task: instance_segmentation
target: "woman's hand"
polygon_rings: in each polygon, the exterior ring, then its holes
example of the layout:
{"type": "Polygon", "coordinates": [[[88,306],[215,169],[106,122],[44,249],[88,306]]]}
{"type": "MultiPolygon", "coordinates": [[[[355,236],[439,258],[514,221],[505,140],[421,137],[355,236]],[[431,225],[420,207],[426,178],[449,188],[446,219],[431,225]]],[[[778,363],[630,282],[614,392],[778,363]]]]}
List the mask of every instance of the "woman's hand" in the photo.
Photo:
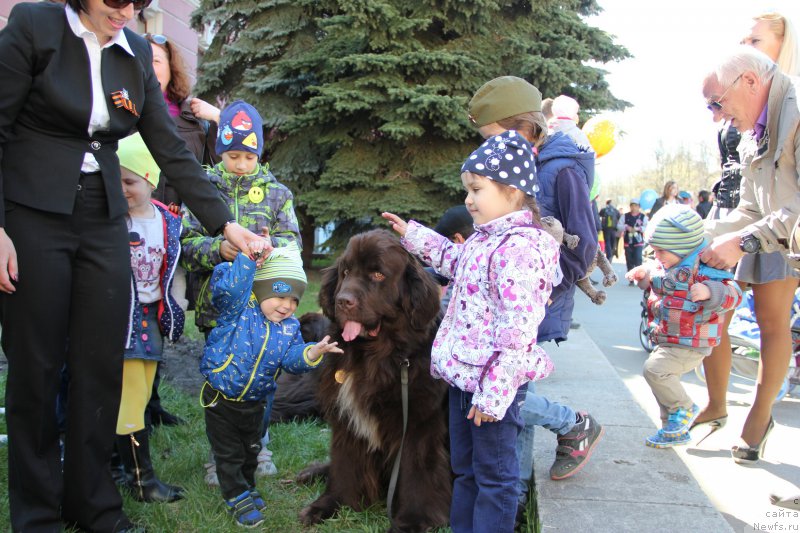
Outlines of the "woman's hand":
{"type": "Polygon", "coordinates": [[[0,291],[9,294],[14,293],[16,289],[12,283],[18,281],[18,268],[16,251],[13,243],[6,233],[4,228],[0,228],[0,291]]]}
{"type": "Polygon", "coordinates": [[[405,236],[408,226],[407,222],[392,213],[384,212],[381,216],[386,219],[390,222],[392,229],[402,236],[405,236]]]}
{"type": "Polygon", "coordinates": [[[269,238],[264,238],[257,241],[252,241],[248,243],[250,256],[254,258],[258,267],[260,267],[269,256],[273,250],[273,247],[269,238]]]}
{"type": "Polygon", "coordinates": [[[190,105],[193,114],[197,117],[206,120],[212,121],[218,124],[220,117],[220,109],[209,103],[199,98],[192,98],[190,105]]]}
{"type": "Polygon", "coordinates": [[[479,410],[473,405],[471,407],[467,417],[468,420],[473,420],[474,424],[479,428],[482,422],[495,422],[498,420],[496,418],[490,415],[484,413],[479,410]]]}
{"type": "Polygon", "coordinates": [[[308,358],[311,362],[315,362],[326,353],[336,353],[340,354],[344,353],[342,349],[338,347],[338,342],[329,342],[331,336],[326,336],[316,344],[310,348],[307,354],[308,358]]]}
{"type": "Polygon", "coordinates": [[[254,241],[263,241],[264,238],[244,228],[236,222],[229,222],[224,229],[224,236],[225,240],[239,251],[241,251],[249,255],[251,259],[255,260],[250,250],[250,243],[254,241]]]}

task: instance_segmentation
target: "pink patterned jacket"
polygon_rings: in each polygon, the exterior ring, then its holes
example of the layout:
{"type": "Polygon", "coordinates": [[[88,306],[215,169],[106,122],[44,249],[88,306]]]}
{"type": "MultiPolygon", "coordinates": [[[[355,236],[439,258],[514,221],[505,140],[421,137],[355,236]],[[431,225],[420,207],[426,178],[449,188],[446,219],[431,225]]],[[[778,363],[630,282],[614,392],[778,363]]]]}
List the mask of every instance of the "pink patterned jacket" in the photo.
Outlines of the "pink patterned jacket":
{"type": "Polygon", "coordinates": [[[536,345],[538,327],[544,315],[547,302],[558,273],[559,246],[553,238],[533,223],[531,213],[527,210],[515,212],[476,227],[476,232],[461,246],[411,220],[402,243],[411,252],[433,267],[442,275],[454,280],[452,297],[433,344],[431,374],[464,391],[474,393],[472,402],[481,412],[502,419],[518,388],[529,381],[541,379],[550,374],[554,366],[543,349],[536,345]]]}

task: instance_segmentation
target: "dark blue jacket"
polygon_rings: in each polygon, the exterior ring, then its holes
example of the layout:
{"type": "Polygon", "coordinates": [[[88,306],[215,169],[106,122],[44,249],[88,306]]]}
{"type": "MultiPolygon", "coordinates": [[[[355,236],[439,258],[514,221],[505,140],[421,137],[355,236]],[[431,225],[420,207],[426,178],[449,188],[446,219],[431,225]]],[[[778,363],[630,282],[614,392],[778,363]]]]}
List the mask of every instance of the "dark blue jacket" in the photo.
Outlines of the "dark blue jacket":
{"type": "Polygon", "coordinates": [[[589,198],[589,193],[594,177],[594,153],[580,148],[567,135],[556,133],[548,138],[540,148],[536,158],[539,186],[539,191],[536,197],[542,216],[553,216],[561,222],[566,233],[578,236],[580,240],[576,249],[561,248],[560,263],[564,280],[554,288],[551,297],[552,302],[547,308],[545,317],[539,328],[538,342],[553,340],[559,342],[567,338],[574,305],[575,283],[584,277],[597,252],[598,247],[595,214],[589,198]]]}

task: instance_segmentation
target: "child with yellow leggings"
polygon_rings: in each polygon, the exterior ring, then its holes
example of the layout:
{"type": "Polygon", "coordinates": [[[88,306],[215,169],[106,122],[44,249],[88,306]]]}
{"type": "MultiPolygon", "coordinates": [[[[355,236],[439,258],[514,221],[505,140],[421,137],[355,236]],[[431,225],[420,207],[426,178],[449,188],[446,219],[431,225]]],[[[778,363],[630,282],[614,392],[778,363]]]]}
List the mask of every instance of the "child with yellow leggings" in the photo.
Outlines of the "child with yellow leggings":
{"type": "Polygon", "coordinates": [[[147,502],[167,502],[182,499],[182,488],[162,483],[155,474],[150,456],[148,432],[145,428],[144,412],[150,397],[158,363],[162,357],[164,337],[175,342],[183,332],[184,312],[178,301],[185,298],[185,272],[177,266],[180,248],[181,218],[150,196],[158,183],[160,171],[138,133],[120,141],[118,152],[121,169],[123,191],[128,203],[128,224],[130,244],[133,294],[127,340],[124,356],[122,395],[117,425],[117,446],[125,472],[124,483],[137,500],[147,502]]]}

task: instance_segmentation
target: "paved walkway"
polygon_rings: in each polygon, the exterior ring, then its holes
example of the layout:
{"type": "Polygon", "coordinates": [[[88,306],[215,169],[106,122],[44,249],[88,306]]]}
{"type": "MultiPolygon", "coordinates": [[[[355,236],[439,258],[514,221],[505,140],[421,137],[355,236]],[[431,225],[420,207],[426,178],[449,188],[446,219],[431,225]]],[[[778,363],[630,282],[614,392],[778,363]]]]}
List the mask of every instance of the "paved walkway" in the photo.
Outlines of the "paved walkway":
{"type": "Polygon", "coordinates": [[[556,365],[555,374],[537,384],[536,392],[580,410],[587,410],[605,426],[606,433],[587,466],[574,477],[558,482],[550,480],[548,472],[554,458],[555,438],[551,432],[537,427],[535,445],[535,473],[538,492],[538,505],[544,532],[664,532],[668,531],[721,533],[734,531],[726,520],[714,507],[678,454],[671,450],[655,450],[644,445],[644,438],[657,430],[654,421],[643,411],[622,380],[584,328],[570,331],[569,341],[559,346],[548,342],[545,347],[556,365]]]}

